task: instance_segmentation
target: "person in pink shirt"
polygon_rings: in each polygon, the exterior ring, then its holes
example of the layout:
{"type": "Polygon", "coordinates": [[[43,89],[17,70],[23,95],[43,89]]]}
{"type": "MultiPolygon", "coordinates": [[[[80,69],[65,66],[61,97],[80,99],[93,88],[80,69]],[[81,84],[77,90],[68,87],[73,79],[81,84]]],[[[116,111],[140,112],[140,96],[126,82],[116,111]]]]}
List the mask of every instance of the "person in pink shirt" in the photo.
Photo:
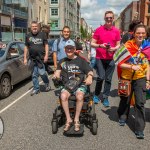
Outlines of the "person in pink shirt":
{"type": "Polygon", "coordinates": [[[115,68],[115,64],[113,60],[113,55],[116,50],[120,47],[120,39],[121,41],[120,33],[119,29],[118,29],[113,26],[114,14],[112,11],[106,11],[104,16],[105,24],[101,26],[96,29],[92,38],[91,45],[92,47],[96,48],[96,62],[97,76],[98,74],[95,90],[95,94],[93,98],[94,102],[97,104],[100,100],[99,96],[102,88],[103,81],[105,80],[104,88],[103,93],[103,104],[105,107],[109,107],[109,102],[108,97],[110,93],[112,76],[115,68]]]}

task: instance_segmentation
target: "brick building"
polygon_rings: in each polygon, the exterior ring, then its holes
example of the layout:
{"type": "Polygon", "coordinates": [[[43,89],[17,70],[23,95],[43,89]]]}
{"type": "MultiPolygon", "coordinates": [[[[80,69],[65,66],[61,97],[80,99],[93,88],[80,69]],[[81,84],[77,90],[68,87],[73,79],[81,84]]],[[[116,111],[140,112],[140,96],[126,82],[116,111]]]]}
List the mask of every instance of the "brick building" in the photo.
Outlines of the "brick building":
{"type": "Polygon", "coordinates": [[[128,29],[128,27],[132,20],[137,19],[143,22],[144,24],[145,25],[150,26],[150,0],[141,0],[137,1],[134,1],[129,4],[120,14],[121,22],[120,21],[120,26],[123,31],[127,31],[128,29]]]}

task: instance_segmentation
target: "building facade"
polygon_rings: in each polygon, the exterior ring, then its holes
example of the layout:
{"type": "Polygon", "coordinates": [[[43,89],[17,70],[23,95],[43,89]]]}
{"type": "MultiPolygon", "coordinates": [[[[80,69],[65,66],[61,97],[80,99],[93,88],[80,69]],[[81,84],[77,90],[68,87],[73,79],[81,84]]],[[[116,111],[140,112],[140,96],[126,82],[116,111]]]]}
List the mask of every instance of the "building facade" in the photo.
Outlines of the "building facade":
{"type": "Polygon", "coordinates": [[[150,26],[150,0],[140,0],[138,1],[134,1],[129,4],[121,13],[120,15],[121,21],[121,28],[123,31],[127,31],[128,29],[128,27],[132,20],[137,20],[135,19],[142,21],[144,25],[149,26],[150,26]]]}
{"type": "Polygon", "coordinates": [[[62,30],[64,26],[69,26],[71,30],[72,39],[73,38],[74,38],[80,34],[80,15],[81,17],[80,10],[80,0],[49,0],[49,12],[50,16],[49,23],[51,27],[51,31],[50,34],[51,38],[56,38],[60,37],[61,33],[62,30]]]}
{"type": "Polygon", "coordinates": [[[3,41],[10,41],[16,39],[16,40],[21,39],[19,40],[24,40],[26,32],[27,32],[28,13],[28,4],[27,0],[0,0],[1,5],[0,6],[0,40],[3,41]]]}
{"type": "Polygon", "coordinates": [[[30,23],[33,21],[37,21],[42,24],[46,24],[47,26],[49,19],[49,0],[28,0],[29,7],[27,8],[29,8],[28,11],[29,16],[28,21],[28,27],[30,27],[30,23]]]}

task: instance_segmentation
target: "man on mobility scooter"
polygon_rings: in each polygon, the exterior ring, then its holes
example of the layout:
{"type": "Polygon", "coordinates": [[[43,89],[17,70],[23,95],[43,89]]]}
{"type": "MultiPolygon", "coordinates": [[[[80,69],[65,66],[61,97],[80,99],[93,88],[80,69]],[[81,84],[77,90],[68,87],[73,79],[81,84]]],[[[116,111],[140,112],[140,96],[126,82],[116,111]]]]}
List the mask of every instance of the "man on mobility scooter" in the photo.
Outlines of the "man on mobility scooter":
{"type": "Polygon", "coordinates": [[[89,65],[86,61],[79,56],[75,55],[76,47],[75,49],[75,44],[72,40],[68,40],[65,45],[65,50],[67,57],[61,60],[60,61],[56,70],[54,74],[53,79],[60,79],[60,77],[63,84],[63,87],[60,94],[61,104],[65,113],[66,117],[66,121],[64,129],[65,133],[66,132],[70,129],[73,124],[74,126],[74,131],[78,132],[80,129],[80,123],[79,119],[81,110],[83,106],[84,96],[86,94],[88,87],[88,85],[92,84],[93,74],[92,68],[89,65]],[[71,95],[75,95],[76,99],[76,110],[74,118],[74,120],[71,118],[69,110],[69,105],[68,100],[71,95]],[[85,77],[86,75],[86,79],[85,77]]]}

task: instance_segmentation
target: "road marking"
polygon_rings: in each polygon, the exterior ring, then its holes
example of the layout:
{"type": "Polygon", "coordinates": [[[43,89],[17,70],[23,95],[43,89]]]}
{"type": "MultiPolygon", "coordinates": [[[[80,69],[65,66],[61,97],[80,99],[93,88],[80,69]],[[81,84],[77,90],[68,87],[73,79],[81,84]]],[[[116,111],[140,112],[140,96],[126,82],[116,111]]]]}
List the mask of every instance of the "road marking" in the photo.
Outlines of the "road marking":
{"type": "MultiPolygon", "coordinates": [[[[0,111],[0,115],[2,113],[12,106],[20,100],[30,92],[32,92],[30,91],[34,88],[32,88],[18,98],[11,103],[1,110],[0,111]]],[[[44,82],[42,81],[40,82],[38,83],[40,84],[44,82]]],[[[52,75],[48,76],[49,77],[52,75]]]]}
{"type": "Polygon", "coordinates": [[[6,110],[17,102],[31,91],[33,88],[29,90],[18,98],[7,106],[0,111],[0,114],[6,110]]]}

